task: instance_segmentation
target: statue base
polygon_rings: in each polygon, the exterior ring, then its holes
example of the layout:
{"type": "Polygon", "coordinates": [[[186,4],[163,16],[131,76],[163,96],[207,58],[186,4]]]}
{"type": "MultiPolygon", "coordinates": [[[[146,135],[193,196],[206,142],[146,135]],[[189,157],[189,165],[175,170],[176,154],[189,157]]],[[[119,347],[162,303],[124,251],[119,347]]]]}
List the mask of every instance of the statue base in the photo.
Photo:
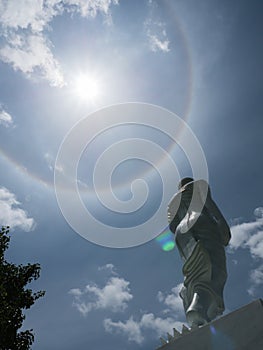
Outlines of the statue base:
{"type": "MultiPolygon", "coordinates": [[[[174,329],[174,336],[168,335],[168,342],[164,344],[157,350],[238,350],[263,350],[263,301],[259,299],[247,305],[205,325],[199,328],[189,330],[184,326],[181,334],[174,329]]],[[[160,340],[164,343],[163,339],[160,340]]]]}

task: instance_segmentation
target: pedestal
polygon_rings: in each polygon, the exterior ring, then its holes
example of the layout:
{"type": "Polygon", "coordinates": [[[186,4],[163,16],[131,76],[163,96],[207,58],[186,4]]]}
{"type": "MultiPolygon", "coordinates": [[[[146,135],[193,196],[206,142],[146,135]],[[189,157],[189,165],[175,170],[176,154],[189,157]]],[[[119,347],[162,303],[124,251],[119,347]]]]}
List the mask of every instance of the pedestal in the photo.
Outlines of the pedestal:
{"type": "Polygon", "coordinates": [[[175,331],[175,337],[169,339],[169,343],[165,344],[158,348],[158,350],[263,350],[263,303],[261,299],[259,299],[247,305],[224,316],[219,319],[197,329],[189,331],[184,327],[181,335],[175,331]]]}

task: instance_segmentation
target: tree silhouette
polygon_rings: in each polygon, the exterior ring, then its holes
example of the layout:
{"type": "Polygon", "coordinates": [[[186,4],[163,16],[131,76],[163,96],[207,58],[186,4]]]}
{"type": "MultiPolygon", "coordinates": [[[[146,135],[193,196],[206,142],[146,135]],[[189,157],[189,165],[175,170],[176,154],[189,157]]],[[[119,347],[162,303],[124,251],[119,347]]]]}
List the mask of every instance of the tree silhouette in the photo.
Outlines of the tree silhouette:
{"type": "Polygon", "coordinates": [[[40,274],[40,265],[38,264],[16,265],[5,260],[5,252],[8,248],[10,239],[9,234],[9,227],[2,227],[0,234],[0,350],[28,350],[33,343],[34,337],[32,329],[18,332],[25,318],[23,311],[25,309],[29,309],[35,302],[39,298],[45,295],[45,291],[34,292],[30,289],[25,288],[28,283],[39,278],[40,274]]]}

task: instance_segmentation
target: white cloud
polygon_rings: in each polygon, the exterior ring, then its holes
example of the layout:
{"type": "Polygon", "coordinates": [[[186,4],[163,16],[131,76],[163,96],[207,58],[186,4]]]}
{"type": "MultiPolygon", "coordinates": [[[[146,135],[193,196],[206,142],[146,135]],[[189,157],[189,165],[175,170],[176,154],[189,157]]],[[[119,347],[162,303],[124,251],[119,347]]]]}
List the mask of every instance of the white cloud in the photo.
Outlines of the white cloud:
{"type": "Polygon", "coordinates": [[[248,293],[252,296],[254,297],[256,293],[258,287],[263,284],[263,265],[261,265],[256,269],[251,271],[250,276],[251,285],[249,289],[248,288],[248,293]]]}
{"type": "Polygon", "coordinates": [[[5,62],[12,65],[15,70],[20,70],[28,77],[39,77],[49,81],[50,85],[59,87],[65,85],[64,80],[59,63],[53,56],[50,47],[51,45],[43,35],[39,34],[24,35],[22,34],[13,34],[12,37],[7,40],[7,44],[0,49],[0,58],[5,62]]]}
{"type": "Polygon", "coordinates": [[[50,171],[53,171],[54,169],[54,162],[55,162],[54,158],[50,153],[46,152],[44,155],[44,158],[50,171]]]}
{"type": "Polygon", "coordinates": [[[37,0],[39,1],[33,0],[0,0],[0,22],[4,28],[21,29],[29,29],[34,32],[42,32],[45,27],[49,24],[54,17],[62,14],[65,12],[79,13],[83,17],[96,17],[98,13],[100,13],[106,16],[110,16],[110,9],[112,5],[118,5],[119,0],[37,0]]]}
{"type": "Polygon", "coordinates": [[[7,0],[9,1],[3,0],[0,3],[0,21],[3,27],[9,29],[11,28],[16,30],[19,29],[29,29],[33,32],[41,32],[43,29],[50,21],[53,17],[61,12],[61,1],[57,0],[46,0],[37,0],[39,1],[31,0],[7,0]]]}
{"type": "Polygon", "coordinates": [[[121,334],[126,337],[131,341],[135,342],[138,344],[142,344],[145,338],[144,334],[147,330],[153,332],[156,338],[163,336],[168,332],[171,334],[173,333],[173,328],[182,329],[183,322],[179,321],[179,316],[183,316],[183,304],[181,299],[179,295],[179,291],[181,290],[182,284],[179,284],[171,290],[171,293],[167,295],[159,291],[157,295],[158,300],[169,308],[166,312],[170,312],[176,317],[168,317],[164,318],[156,316],[152,313],[146,313],[142,315],[140,320],[135,321],[132,315],[128,320],[124,321],[119,321],[115,322],[108,318],[104,320],[104,327],[107,332],[114,334],[114,333],[121,334]]]}
{"type": "Polygon", "coordinates": [[[230,243],[230,248],[234,249],[241,248],[248,248],[252,256],[256,258],[263,258],[263,246],[262,242],[263,234],[262,230],[263,228],[263,208],[260,207],[255,209],[254,213],[255,217],[255,220],[251,222],[243,223],[238,224],[231,226],[231,230],[232,236],[230,243]]]}
{"type": "Polygon", "coordinates": [[[105,17],[107,22],[111,21],[110,6],[118,4],[118,0],[53,0],[18,0],[0,0],[0,26],[3,44],[0,50],[0,59],[4,62],[12,65],[15,70],[19,70],[29,78],[41,78],[47,80],[51,86],[55,86],[60,87],[65,85],[63,74],[59,63],[52,53],[52,44],[48,38],[46,29],[50,29],[53,18],[66,12],[77,13],[84,17],[96,17],[98,13],[102,13],[105,17]]]}
{"type": "Polygon", "coordinates": [[[257,284],[262,284],[263,282],[263,266],[262,264],[259,268],[251,272],[251,280],[254,282],[252,283],[259,285],[257,284]]]}
{"type": "Polygon", "coordinates": [[[156,334],[156,335],[158,339],[160,335],[164,335],[168,332],[172,334],[173,332],[173,328],[181,329],[183,324],[182,322],[178,321],[171,317],[163,318],[159,317],[155,317],[155,315],[151,313],[143,315],[143,316],[140,323],[141,323],[142,328],[153,330],[156,334]]]}
{"type": "Polygon", "coordinates": [[[258,257],[263,259],[263,231],[258,231],[258,232],[254,234],[247,240],[246,245],[248,247],[249,247],[251,254],[254,257],[258,257]]]}
{"type": "MultiPolygon", "coordinates": [[[[171,313],[176,317],[160,317],[148,312],[142,315],[139,320],[135,320],[134,316],[131,315],[126,321],[121,320],[115,321],[110,318],[105,318],[103,322],[105,331],[112,334],[120,334],[126,337],[130,341],[138,344],[142,344],[145,338],[145,333],[150,332],[157,338],[166,335],[167,332],[173,333],[173,327],[181,330],[183,323],[178,319],[179,312],[174,312],[182,309],[182,300],[179,305],[179,291],[181,288],[181,284],[172,289],[171,293],[167,295],[159,291],[158,296],[159,301],[169,307],[171,313]]],[[[126,310],[129,302],[133,297],[130,291],[129,282],[118,276],[114,265],[110,263],[98,268],[98,271],[106,271],[115,276],[108,279],[107,283],[101,288],[93,283],[88,284],[83,290],[76,288],[70,290],[69,292],[73,297],[73,305],[81,314],[85,316],[92,310],[102,310],[114,312],[122,312],[126,310]]]]}
{"type": "Polygon", "coordinates": [[[160,51],[165,52],[169,52],[170,50],[170,46],[169,48],[170,43],[165,28],[165,23],[160,21],[155,21],[151,18],[150,18],[146,20],[144,24],[149,44],[150,50],[154,52],[160,51]]]}
{"type": "Polygon", "coordinates": [[[263,226],[263,223],[261,219],[255,221],[246,223],[242,223],[232,226],[231,229],[232,237],[230,242],[230,246],[232,249],[236,249],[242,247],[244,248],[246,244],[250,237],[255,231],[263,226]]]}
{"type": "Polygon", "coordinates": [[[92,310],[97,310],[101,309],[109,310],[113,312],[123,312],[127,307],[129,301],[134,297],[130,292],[129,284],[130,283],[122,278],[116,277],[111,277],[107,282],[104,287],[100,288],[95,284],[89,284],[82,290],[77,288],[71,289],[69,293],[74,297],[73,304],[78,310],[81,313],[85,316],[92,310]]]}
{"type": "Polygon", "coordinates": [[[89,0],[91,1],[83,0],[64,0],[63,2],[68,5],[72,6],[71,10],[76,10],[76,12],[80,13],[82,17],[96,17],[99,12],[107,16],[107,20],[111,19],[110,18],[110,9],[111,5],[117,5],[119,2],[119,0],[89,0]]]}
{"type": "Polygon", "coordinates": [[[0,190],[0,225],[5,226],[10,226],[12,229],[18,227],[22,229],[27,232],[33,229],[35,225],[34,219],[28,217],[26,212],[22,209],[18,207],[21,204],[17,200],[15,195],[6,189],[3,186],[0,190]]]}
{"type": "Polygon", "coordinates": [[[131,317],[125,322],[120,322],[122,321],[114,322],[110,319],[105,319],[104,322],[104,327],[107,333],[115,333],[121,334],[127,337],[128,341],[132,341],[137,343],[140,344],[143,342],[144,338],[142,334],[141,327],[140,323],[134,321],[132,317],[131,317]]]}
{"type": "Polygon", "coordinates": [[[0,125],[4,125],[2,126],[8,127],[12,125],[13,124],[13,120],[11,115],[6,111],[5,111],[1,105],[0,106],[0,125]]]}
{"type": "Polygon", "coordinates": [[[183,305],[181,297],[180,298],[179,293],[182,287],[182,283],[171,289],[171,294],[165,295],[163,292],[159,291],[157,297],[159,301],[159,302],[163,302],[170,310],[180,313],[183,313],[184,309],[183,310],[183,305]]]}
{"type": "Polygon", "coordinates": [[[171,334],[173,333],[173,328],[181,329],[183,324],[182,322],[178,321],[171,317],[165,318],[156,317],[153,313],[144,314],[138,322],[134,321],[132,316],[127,320],[123,322],[119,321],[115,322],[110,319],[104,319],[104,327],[107,332],[121,334],[127,337],[129,341],[136,342],[138,344],[142,344],[145,338],[143,335],[143,332],[148,331],[154,332],[156,339],[168,332],[171,334]]]}
{"type": "MultiPolygon", "coordinates": [[[[240,223],[232,226],[231,229],[232,237],[230,243],[230,247],[233,250],[240,248],[249,249],[251,255],[256,261],[259,259],[263,259],[263,208],[259,207],[254,210],[255,219],[251,222],[244,223],[240,223]]],[[[258,287],[263,284],[263,265],[259,266],[250,272],[250,280],[251,284],[248,290],[248,292],[251,296],[255,295],[258,287]]]]}
{"type": "Polygon", "coordinates": [[[107,271],[111,274],[113,275],[117,275],[117,273],[114,265],[110,263],[107,264],[98,268],[99,271],[107,271]]]}
{"type": "Polygon", "coordinates": [[[165,39],[166,40],[161,40],[161,38],[158,38],[158,36],[154,34],[148,33],[149,42],[150,46],[150,49],[154,52],[161,51],[165,52],[169,52],[170,51],[169,44],[170,43],[169,40],[165,39]]]}

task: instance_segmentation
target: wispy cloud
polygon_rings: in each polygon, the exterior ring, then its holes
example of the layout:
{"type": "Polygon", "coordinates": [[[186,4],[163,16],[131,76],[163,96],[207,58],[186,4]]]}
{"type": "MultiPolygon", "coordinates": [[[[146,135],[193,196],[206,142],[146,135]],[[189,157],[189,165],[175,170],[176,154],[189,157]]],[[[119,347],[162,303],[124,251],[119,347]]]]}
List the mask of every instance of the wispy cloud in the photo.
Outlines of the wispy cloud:
{"type": "Polygon", "coordinates": [[[151,51],[155,52],[160,51],[164,52],[168,52],[170,51],[169,44],[170,43],[168,39],[162,39],[155,34],[153,34],[150,32],[147,33],[147,34],[149,41],[149,43],[151,51]]]}
{"type": "Polygon", "coordinates": [[[74,12],[75,11],[81,14],[82,17],[96,17],[98,13],[100,13],[104,15],[107,23],[111,23],[111,14],[110,7],[113,5],[118,5],[119,1],[120,0],[92,0],[88,1],[84,0],[63,0],[64,4],[71,6],[71,7],[67,9],[74,12]]]}
{"type": "MultiPolygon", "coordinates": [[[[158,337],[164,335],[168,332],[172,333],[174,327],[180,330],[183,324],[180,319],[183,313],[182,302],[179,296],[179,292],[181,288],[181,284],[172,289],[170,293],[158,292],[157,299],[168,308],[163,313],[170,313],[170,315],[163,317],[156,315],[151,312],[146,312],[138,317],[131,315],[128,319],[122,320],[115,320],[105,316],[103,323],[105,331],[111,334],[119,334],[125,337],[130,341],[138,344],[142,344],[146,337],[147,333],[151,332],[153,337],[158,337]]],[[[101,273],[106,272],[110,275],[104,286],[100,287],[96,284],[92,282],[82,289],[78,288],[71,289],[69,292],[73,297],[73,305],[83,316],[87,316],[92,310],[101,310],[106,312],[121,313],[127,310],[128,304],[134,297],[129,287],[130,282],[119,276],[114,265],[110,263],[97,268],[101,273]]]]}
{"type": "MultiPolygon", "coordinates": [[[[172,316],[161,317],[151,312],[143,313],[139,318],[132,315],[127,320],[114,320],[108,317],[104,319],[103,323],[105,331],[112,334],[120,334],[125,337],[130,341],[138,344],[142,344],[146,336],[146,332],[151,332],[153,336],[157,338],[162,335],[166,335],[167,332],[172,333],[174,327],[181,329],[183,323],[179,320],[183,313],[182,301],[178,295],[182,285],[180,284],[172,289],[170,293],[158,292],[157,299],[168,308],[161,313],[170,313],[172,316]]],[[[127,308],[129,303],[134,297],[129,287],[130,283],[118,275],[115,266],[110,263],[98,268],[98,271],[110,273],[111,276],[103,287],[100,287],[94,283],[89,283],[84,289],[76,288],[72,289],[68,292],[73,296],[73,305],[82,315],[87,316],[93,310],[102,310],[115,313],[120,312],[124,312],[127,308]]]]}
{"type": "Polygon", "coordinates": [[[173,288],[170,293],[166,294],[160,291],[159,291],[157,295],[157,299],[169,309],[164,310],[164,313],[171,313],[174,317],[161,317],[157,316],[152,313],[146,313],[141,316],[139,320],[136,321],[134,316],[130,316],[128,320],[124,321],[114,321],[108,317],[104,321],[104,327],[107,332],[114,334],[121,334],[126,337],[130,341],[132,341],[138,344],[142,344],[145,339],[145,332],[150,331],[157,338],[162,335],[166,335],[167,331],[168,332],[172,333],[174,327],[178,329],[182,329],[183,322],[179,320],[181,316],[182,318],[183,310],[182,301],[179,296],[179,292],[181,288],[181,284],[173,288]]]}
{"type": "Polygon", "coordinates": [[[127,307],[129,302],[133,297],[130,291],[129,285],[130,283],[124,279],[119,277],[111,277],[106,283],[105,287],[100,287],[93,283],[88,284],[85,288],[81,290],[80,288],[71,289],[69,292],[73,297],[73,306],[77,308],[80,313],[85,316],[93,310],[106,310],[114,312],[123,312],[127,307]]]}
{"type": "Polygon", "coordinates": [[[44,155],[44,158],[50,171],[53,171],[54,169],[54,165],[55,161],[53,156],[48,152],[47,151],[44,155]]]}
{"type": "Polygon", "coordinates": [[[145,313],[139,321],[135,321],[132,315],[128,320],[123,322],[119,321],[115,322],[108,318],[104,320],[104,327],[106,331],[113,334],[115,333],[120,334],[126,337],[130,341],[136,342],[138,344],[142,344],[145,339],[144,331],[151,331],[156,335],[154,335],[157,339],[162,335],[166,335],[167,332],[173,333],[173,328],[181,329],[183,323],[174,319],[175,318],[169,317],[165,318],[157,317],[152,313],[145,313]]]}
{"type": "Polygon", "coordinates": [[[113,275],[118,275],[116,269],[114,265],[110,263],[107,264],[103,266],[98,267],[98,271],[104,271],[108,272],[113,275]]]}
{"type": "Polygon", "coordinates": [[[12,228],[18,227],[27,232],[33,229],[35,225],[35,222],[33,218],[28,217],[27,213],[23,209],[19,208],[20,202],[17,201],[15,194],[12,193],[7,189],[1,186],[0,191],[0,225],[5,226],[9,226],[12,228]]]}
{"type": "Polygon", "coordinates": [[[8,127],[12,125],[13,123],[13,119],[11,115],[1,106],[1,103],[0,106],[0,125],[4,125],[2,126],[8,127]]]}
{"type": "Polygon", "coordinates": [[[183,284],[182,283],[171,289],[171,294],[166,294],[160,291],[158,293],[157,297],[159,301],[159,302],[163,302],[168,308],[167,312],[168,311],[172,310],[172,311],[180,313],[183,313],[184,309],[183,310],[183,305],[182,300],[179,294],[183,284]]]}
{"type": "Polygon", "coordinates": [[[144,338],[142,334],[141,326],[140,322],[133,321],[133,317],[130,317],[127,321],[123,322],[122,321],[114,322],[110,319],[108,319],[108,318],[104,320],[104,327],[106,331],[107,332],[112,334],[116,333],[121,334],[126,337],[127,337],[128,341],[132,341],[137,343],[140,344],[143,342],[144,338]]]}
{"type": "Polygon", "coordinates": [[[60,64],[53,54],[52,49],[52,44],[47,35],[48,31],[51,27],[51,23],[53,18],[66,12],[77,13],[84,17],[96,17],[98,13],[102,13],[106,17],[106,22],[110,22],[111,18],[110,6],[118,4],[118,0],[92,0],[88,1],[84,0],[48,0],[44,1],[26,0],[8,0],[10,1],[0,0],[0,24],[2,43],[0,50],[0,59],[4,62],[12,65],[15,70],[19,70],[29,78],[41,78],[47,80],[51,86],[61,87],[66,84],[60,64]]]}
{"type": "Polygon", "coordinates": [[[169,52],[170,50],[170,43],[166,30],[166,25],[164,21],[160,20],[160,17],[158,11],[158,6],[157,2],[148,1],[149,9],[149,15],[147,19],[145,20],[144,25],[145,30],[148,41],[149,47],[151,51],[155,52],[159,51],[164,52],[169,52]]]}

